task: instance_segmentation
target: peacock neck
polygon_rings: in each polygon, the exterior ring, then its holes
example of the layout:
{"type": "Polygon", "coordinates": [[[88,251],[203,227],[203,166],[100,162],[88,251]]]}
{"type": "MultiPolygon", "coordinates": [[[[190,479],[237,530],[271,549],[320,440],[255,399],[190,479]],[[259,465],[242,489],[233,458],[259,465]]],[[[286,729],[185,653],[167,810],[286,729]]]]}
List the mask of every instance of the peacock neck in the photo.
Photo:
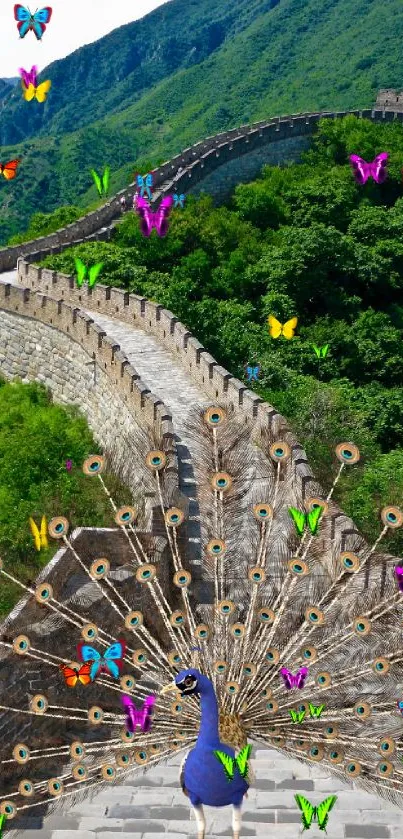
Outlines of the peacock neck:
{"type": "Polygon", "coordinates": [[[218,705],[214,689],[212,684],[207,678],[200,696],[201,717],[199,734],[196,745],[211,748],[219,748],[221,744],[219,738],[219,720],[218,705]]]}

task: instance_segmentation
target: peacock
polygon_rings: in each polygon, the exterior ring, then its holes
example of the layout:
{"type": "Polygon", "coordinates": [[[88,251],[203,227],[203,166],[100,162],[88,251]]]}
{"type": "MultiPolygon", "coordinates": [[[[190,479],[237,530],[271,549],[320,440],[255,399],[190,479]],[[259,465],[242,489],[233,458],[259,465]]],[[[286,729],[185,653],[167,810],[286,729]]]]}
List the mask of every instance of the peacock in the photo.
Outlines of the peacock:
{"type": "Polygon", "coordinates": [[[9,736],[1,741],[0,813],[6,817],[6,827],[17,829],[26,814],[71,806],[77,798],[183,752],[180,782],[195,812],[199,839],[205,839],[204,806],[233,806],[233,837],[240,839],[242,802],[254,780],[249,762],[254,742],[267,744],[307,763],[320,762],[342,781],[350,780],[402,807],[403,773],[402,717],[398,706],[403,654],[401,638],[402,599],[394,556],[379,551],[380,542],[403,523],[401,509],[391,505],[382,509],[379,536],[371,547],[332,499],[340,475],[360,461],[359,449],[350,441],[336,447],[334,477],[326,494],[307,471],[305,455],[285,425],[247,424],[231,405],[193,406],[184,420],[184,432],[192,443],[186,475],[172,435],[145,434],[130,451],[137,457],[137,483],[126,506],[118,508],[107,485],[111,452],[86,457],[82,470],[108,498],[116,526],[98,530],[78,527],[72,534],[63,512],[48,522],[48,538],[60,541],[60,549],[34,583],[20,584],[3,556],[0,575],[20,586],[24,596],[0,628],[0,730],[9,736]]]}

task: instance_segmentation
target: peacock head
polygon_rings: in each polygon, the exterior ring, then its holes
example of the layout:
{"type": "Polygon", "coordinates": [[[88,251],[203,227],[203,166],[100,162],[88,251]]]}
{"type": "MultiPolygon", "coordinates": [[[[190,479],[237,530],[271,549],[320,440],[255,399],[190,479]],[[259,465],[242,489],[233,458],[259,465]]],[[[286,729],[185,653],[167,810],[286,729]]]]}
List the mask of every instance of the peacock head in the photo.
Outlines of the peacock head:
{"type": "Polygon", "coordinates": [[[189,668],[189,669],[181,671],[175,676],[175,682],[162,688],[161,693],[165,693],[171,690],[179,690],[182,697],[185,696],[204,693],[211,684],[210,680],[199,672],[197,669],[189,668]]]}

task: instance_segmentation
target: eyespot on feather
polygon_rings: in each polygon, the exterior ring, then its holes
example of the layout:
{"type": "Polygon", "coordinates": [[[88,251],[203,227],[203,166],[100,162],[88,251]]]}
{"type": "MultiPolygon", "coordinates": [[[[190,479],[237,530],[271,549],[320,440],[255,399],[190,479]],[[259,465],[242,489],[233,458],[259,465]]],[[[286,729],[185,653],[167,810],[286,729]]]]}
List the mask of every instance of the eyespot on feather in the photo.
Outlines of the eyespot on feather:
{"type": "Polygon", "coordinates": [[[351,573],[358,571],[360,567],[360,558],[352,552],[347,551],[340,554],[339,561],[343,569],[348,572],[351,573]]]}
{"type": "Polygon", "coordinates": [[[230,697],[239,693],[240,687],[239,683],[234,681],[230,681],[225,684],[225,691],[230,697]]]}
{"type": "Polygon", "coordinates": [[[290,446],[284,441],[277,441],[270,446],[269,450],[269,454],[271,458],[274,462],[280,463],[286,462],[290,456],[291,452],[290,446]]]}
{"type": "Polygon", "coordinates": [[[24,796],[25,797],[31,797],[34,793],[34,787],[32,782],[28,779],[24,779],[19,783],[18,788],[20,795],[24,796]]]}
{"type": "Polygon", "coordinates": [[[152,471],[156,472],[161,470],[165,467],[166,463],[166,456],[164,452],[160,450],[152,450],[148,452],[145,461],[147,467],[152,471]]]}
{"type": "Polygon", "coordinates": [[[110,782],[114,781],[116,777],[116,768],[111,764],[106,764],[102,766],[101,773],[103,780],[110,782]]]}
{"type": "Polygon", "coordinates": [[[88,778],[88,771],[87,767],[83,764],[77,764],[72,767],[72,774],[74,779],[78,781],[86,781],[88,778]]]}
{"type": "Polygon", "coordinates": [[[384,757],[389,756],[395,753],[396,744],[394,738],[386,737],[381,740],[378,745],[377,749],[380,755],[384,757]]]}
{"type": "Polygon", "coordinates": [[[403,520],[403,514],[401,510],[397,507],[393,506],[386,506],[381,511],[381,519],[384,525],[392,529],[396,529],[402,526],[403,520]]]}
{"type": "Polygon", "coordinates": [[[208,543],[206,547],[206,551],[209,555],[214,557],[218,557],[222,556],[225,552],[227,548],[226,549],[226,544],[223,540],[216,538],[218,539],[211,539],[208,543]]]}
{"type": "Polygon", "coordinates": [[[98,706],[92,706],[88,711],[88,718],[89,722],[95,725],[102,724],[104,715],[102,708],[98,706]]]}
{"type": "Polygon", "coordinates": [[[63,794],[64,787],[63,783],[60,779],[56,778],[52,778],[47,781],[47,786],[49,794],[53,797],[58,797],[63,794]]]}
{"type": "Polygon", "coordinates": [[[328,752],[327,756],[329,761],[334,764],[338,764],[343,762],[344,758],[344,753],[342,750],[338,749],[330,749],[328,752]]]}
{"type": "Polygon", "coordinates": [[[371,630],[371,622],[366,618],[362,616],[358,616],[353,623],[353,630],[356,635],[360,637],[365,637],[370,634],[371,630]]]}
{"type": "Polygon", "coordinates": [[[149,583],[155,578],[156,574],[156,569],[155,565],[145,563],[137,568],[135,576],[137,581],[141,583],[149,583]]]}
{"type": "Polygon", "coordinates": [[[377,775],[384,777],[389,777],[393,774],[394,770],[394,766],[390,761],[382,760],[378,762],[376,769],[377,775]]]}
{"type": "Polygon", "coordinates": [[[184,520],[185,517],[183,511],[176,507],[172,507],[166,511],[164,515],[165,521],[168,527],[176,528],[180,526],[184,520]]]}
{"type": "Polygon", "coordinates": [[[48,524],[48,532],[51,537],[55,539],[60,539],[67,535],[69,528],[69,523],[68,519],[62,516],[52,518],[48,524]]]}
{"type": "Polygon", "coordinates": [[[363,720],[369,718],[372,713],[372,708],[370,704],[362,700],[358,700],[355,704],[353,710],[354,715],[359,719],[363,720]]]}
{"type": "Polygon", "coordinates": [[[139,627],[143,625],[143,613],[139,611],[131,611],[125,618],[125,627],[128,629],[134,629],[139,627]]]}
{"type": "Polygon", "coordinates": [[[116,764],[120,767],[124,768],[131,764],[131,755],[129,752],[125,751],[123,752],[117,753],[115,758],[116,764]]]}
{"type": "Polygon", "coordinates": [[[230,630],[232,637],[236,639],[240,639],[244,637],[245,631],[245,625],[241,623],[235,623],[231,626],[230,630]]]}
{"type": "Polygon", "coordinates": [[[142,749],[134,753],[134,759],[137,764],[141,765],[145,765],[148,761],[149,760],[147,751],[144,749],[142,749]]]}
{"type": "Polygon", "coordinates": [[[134,507],[126,505],[118,509],[114,517],[114,520],[118,525],[123,527],[133,523],[137,517],[137,511],[134,507]]]}
{"type": "Polygon", "coordinates": [[[89,642],[95,640],[98,636],[98,629],[96,625],[92,623],[88,623],[83,627],[81,631],[81,635],[84,640],[89,642]]]}
{"type": "Polygon", "coordinates": [[[337,458],[341,463],[350,465],[358,462],[360,458],[360,453],[358,448],[355,444],[351,443],[344,442],[337,445],[335,452],[337,458]]]}
{"type": "Polygon", "coordinates": [[[123,675],[120,679],[120,687],[125,691],[133,691],[135,687],[135,680],[132,676],[128,675],[123,675]]]}
{"type": "Polygon", "coordinates": [[[303,648],[302,648],[300,652],[301,655],[304,661],[304,665],[308,661],[312,663],[317,660],[317,651],[315,647],[311,646],[307,646],[303,648]]]}
{"type": "Polygon", "coordinates": [[[308,565],[304,560],[296,559],[292,559],[288,561],[288,566],[289,572],[296,576],[302,577],[307,575],[310,573],[308,565]]]}
{"type": "Polygon", "coordinates": [[[215,673],[219,675],[223,675],[226,671],[228,666],[228,663],[224,660],[218,660],[214,662],[213,668],[215,673]]]}
{"type": "Polygon", "coordinates": [[[7,820],[11,820],[16,816],[17,812],[17,807],[11,801],[7,800],[3,800],[0,805],[0,815],[5,815],[7,820]]]}
{"type": "Polygon", "coordinates": [[[378,675],[383,676],[389,672],[390,668],[390,664],[389,660],[384,657],[377,657],[373,662],[371,666],[374,673],[378,675]]]}
{"type": "Polygon", "coordinates": [[[360,763],[357,761],[351,760],[353,761],[349,761],[345,768],[346,774],[350,777],[354,777],[358,776],[361,772],[362,768],[360,763]]]}
{"type": "Polygon", "coordinates": [[[135,666],[144,666],[148,661],[148,652],[144,649],[140,648],[135,650],[132,655],[132,660],[135,666]]]}
{"type": "Polygon", "coordinates": [[[15,761],[22,765],[28,763],[30,759],[30,751],[28,747],[23,743],[17,743],[12,752],[15,761]]]}
{"type": "Polygon", "coordinates": [[[306,500],[305,500],[304,504],[305,508],[308,513],[314,509],[318,507],[322,507],[322,511],[321,518],[327,515],[328,511],[328,503],[324,499],[317,497],[312,497],[306,500]]]}
{"type": "Polygon", "coordinates": [[[185,624],[185,616],[184,612],[180,610],[176,610],[176,611],[172,613],[169,619],[171,624],[173,627],[177,627],[181,626],[185,624]]]}
{"type": "Polygon", "coordinates": [[[221,600],[216,605],[216,609],[222,616],[226,617],[234,612],[235,605],[232,601],[228,600],[221,600]]]}
{"type": "Polygon", "coordinates": [[[258,566],[254,566],[248,569],[248,579],[253,583],[258,585],[266,581],[266,575],[265,571],[262,567],[258,566]]]}
{"type": "Polygon", "coordinates": [[[72,743],[69,750],[70,756],[74,759],[80,759],[84,758],[86,754],[86,750],[84,744],[80,741],[77,740],[72,743]]]}
{"type": "Polygon", "coordinates": [[[255,674],[256,676],[257,669],[256,665],[254,663],[250,662],[244,662],[242,668],[242,673],[243,677],[247,679],[252,678],[255,674]]]}
{"type": "Polygon", "coordinates": [[[90,575],[94,580],[101,579],[107,576],[109,572],[110,568],[110,564],[107,558],[103,558],[92,561],[90,568],[90,575]]]}
{"type": "Polygon", "coordinates": [[[186,588],[190,585],[192,578],[191,573],[182,569],[175,573],[173,577],[173,581],[176,586],[180,588],[186,588]]]}
{"type": "Polygon", "coordinates": [[[273,514],[272,508],[269,504],[263,503],[258,503],[253,506],[253,514],[257,521],[262,522],[266,521],[272,518],[273,514]]]}
{"type": "Polygon", "coordinates": [[[316,625],[323,625],[325,621],[325,617],[324,612],[317,607],[313,606],[309,606],[305,611],[305,620],[310,623],[316,625]]]}
{"type": "Polygon", "coordinates": [[[339,736],[339,727],[335,724],[330,724],[325,727],[325,728],[323,732],[326,738],[326,739],[331,740],[337,739],[339,736]]]}
{"type": "Polygon", "coordinates": [[[232,485],[232,480],[231,476],[227,473],[223,472],[217,472],[212,476],[211,481],[211,485],[214,490],[224,493],[230,490],[232,485]]]}
{"type": "Polygon", "coordinates": [[[278,649],[273,647],[269,647],[266,651],[265,656],[265,660],[271,665],[276,665],[278,662],[280,657],[280,653],[278,649]]]}
{"type": "Polygon", "coordinates": [[[226,415],[224,410],[218,407],[210,407],[204,414],[204,420],[205,424],[211,427],[217,427],[223,424],[226,418],[226,415]]]}
{"type": "Polygon", "coordinates": [[[278,703],[275,699],[271,699],[266,703],[265,707],[268,714],[273,714],[277,713],[279,707],[278,703]]]}
{"type": "Polygon", "coordinates": [[[168,654],[168,660],[171,666],[174,667],[180,667],[182,663],[182,657],[178,651],[174,650],[168,654]]]}
{"type": "Polygon", "coordinates": [[[257,614],[259,622],[265,624],[269,625],[274,622],[275,618],[275,612],[271,608],[267,607],[262,607],[258,610],[257,614]]]}
{"type": "Polygon", "coordinates": [[[307,753],[307,757],[311,760],[315,762],[319,762],[323,760],[324,750],[323,746],[318,744],[314,744],[314,745],[310,747],[307,753]]]}
{"type": "Polygon", "coordinates": [[[44,695],[40,694],[36,694],[30,701],[29,706],[30,708],[35,714],[42,715],[46,713],[48,706],[48,700],[44,695]]]}
{"type": "Polygon", "coordinates": [[[330,686],[332,680],[330,674],[327,670],[322,672],[318,673],[315,679],[316,684],[320,687],[324,688],[330,686]]]}
{"type": "Polygon", "coordinates": [[[100,455],[92,455],[87,458],[84,462],[82,467],[83,471],[86,476],[92,476],[100,474],[104,471],[105,465],[105,458],[100,455]]]}
{"type": "Polygon", "coordinates": [[[38,603],[43,604],[52,599],[53,597],[53,590],[52,586],[48,583],[42,583],[37,586],[35,592],[35,598],[38,603]]]}
{"type": "Polygon", "coordinates": [[[28,636],[22,634],[17,636],[12,643],[13,651],[17,653],[18,655],[22,655],[26,654],[29,650],[31,646],[30,640],[28,636]]]}
{"type": "Polygon", "coordinates": [[[208,640],[210,636],[210,629],[208,625],[206,624],[200,624],[195,627],[195,633],[194,633],[197,640],[208,640]]]}

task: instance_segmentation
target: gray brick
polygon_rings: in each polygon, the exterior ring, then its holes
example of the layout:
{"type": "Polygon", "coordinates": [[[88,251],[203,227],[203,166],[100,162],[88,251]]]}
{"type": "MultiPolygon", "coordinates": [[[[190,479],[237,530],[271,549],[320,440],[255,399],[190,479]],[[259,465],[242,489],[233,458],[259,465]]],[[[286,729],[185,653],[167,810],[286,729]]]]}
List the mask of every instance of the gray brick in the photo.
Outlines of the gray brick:
{"type": "MultiPolygon", "coordinates": [[[[82,831],[78,831],[74,833],[74,839],[96,839],[96,835],[95,832],[84,830],[82,831]]],[[[52,835],[52,839],[71,839],[71,831],[61,829],[53,831],[52,835]]],[[[110,839],[110,834],[108,838],[110,839]]]]}
{"type": "Polygon", "coordinates": [[[91,817],[85,817],[81,819],[78,828],[80,830],[94,831],[98,833],[100,831],[105,831],[109,832],[114,831],[123,831],[124,819],[116,819],[102,816],[97,818],[91,817]]]}
{"type": "Polygon", "coordinates": [[[242,815],[242,822],[246,821],[258,823],[275,823],[275,811],[271,810],[255,812],[245,810],[242,815]]]}
{"type": "Polygon", "coordinates": [[[313,780],[291,779],[287,779],[276,784],[276,790],[289,789],[299,791],[311,791],[316,790],[316,785],[313,780]]]}
{"type": "Polygon", "coordinates": [[[370,824],[372,825],[354,824],[347,824],[345,827],[345,833],[346,839],[389,839],[390,835],[390,831],[388,827],[384,825],[370,824]]]}

